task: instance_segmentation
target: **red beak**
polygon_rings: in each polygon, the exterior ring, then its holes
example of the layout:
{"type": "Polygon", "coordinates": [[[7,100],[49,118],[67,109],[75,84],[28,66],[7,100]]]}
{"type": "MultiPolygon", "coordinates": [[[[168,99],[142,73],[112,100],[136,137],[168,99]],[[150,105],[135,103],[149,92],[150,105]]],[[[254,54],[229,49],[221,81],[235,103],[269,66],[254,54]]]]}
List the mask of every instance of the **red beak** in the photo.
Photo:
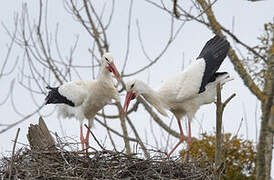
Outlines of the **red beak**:
{"type": "Polygon", "coordinates": [[[136,98],[136,93],[133,93],[131,89],[130,91],[127,92],[124,104],[123,110],[123,114],[124,116],[127,112],[129,103],[130,103],[130,101],[136,98]]]}
{"type": "Polygon", "coordinates": [[[112,61],[110,64],[109,62],[109,67],[108,65],[107,69],[112,71],[118,81],[120,81],[120,75],[116,67],[112,61]]]}

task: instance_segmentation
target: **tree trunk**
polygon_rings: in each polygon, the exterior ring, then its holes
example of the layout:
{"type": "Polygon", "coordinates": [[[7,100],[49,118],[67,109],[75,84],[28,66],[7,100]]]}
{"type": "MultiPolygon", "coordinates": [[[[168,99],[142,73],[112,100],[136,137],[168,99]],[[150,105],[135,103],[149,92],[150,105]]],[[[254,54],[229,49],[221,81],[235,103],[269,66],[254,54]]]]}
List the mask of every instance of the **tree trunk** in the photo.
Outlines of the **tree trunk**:
{"type": "MultiPolygon", "coordinates": [[[[256,163],[257,161],[256,178],[258,180],[268,180],[270,179],[271,167],[272,156],[273,138],[273,134],[269,129],[267,125],[269,118],[269,113],[265,112],[264,112],[262,117],[260,133],[259,142],[257,148],[257,152],[256,163]]],[[[263,105],[262,108],[265,108],[265,105],[263,105]]]]}
{"type": "Polygon", "coordinates": [[[264,92],[266,97],[264,101],[262,103],[262,117],[260,133],[259,142],[257,148],[257,155],[256,160],[257,164],[256,173],[256,178],[257,180],[261,180],[270,179],[271,167],[272,156],[273,140],[273,134],[271,130],[270,132],[269,121],[270,123],[272,117],[271,113],[272,105],[273,107],[274,87],[274,48],[272,53],[271,51],[270,53],[270,57],[267,62],[268,66],[267,70],[265,74],[265,79],[264,92]]]}
{"type": "Polygon", "coordinates": [[[271,108],[270,117],[270,121],[269,119],[268,125],[270,129],[270,132],[271,130],[273,134],[274,132],[274,101],[273,99],[273,104],[271,108]]]}

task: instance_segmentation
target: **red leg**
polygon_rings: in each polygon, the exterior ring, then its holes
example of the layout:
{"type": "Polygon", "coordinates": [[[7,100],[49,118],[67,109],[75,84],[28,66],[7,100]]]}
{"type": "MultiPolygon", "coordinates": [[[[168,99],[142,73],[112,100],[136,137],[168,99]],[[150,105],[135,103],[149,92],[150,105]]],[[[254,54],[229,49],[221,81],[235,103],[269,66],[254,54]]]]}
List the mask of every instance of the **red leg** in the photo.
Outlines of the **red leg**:
{"type": "Polygon", "coordinates": [[[88,128],[85,141],[86,145],[86,148],[90,147],[89,146],[89,141],[90,129],[89,131],[90,127],[89,125],[88,128]]]}
{"type": "Polygon", "coordinates": [[[189,153],[191,142],[191,122],[192,121],[188,120],[188,132],[187,147],[186,152],[184,156],[184,161],[186,161],[189,153]]]}
{"type": "Polygon", "coordinates": [[[179,121],[177,118],[178,126],[179,124],[180,134],[180,139],[178,143],[177,143],[168,155],[167,158],[170,158],[170,156],[176,149],[184,140],[185,139],[183,131],[181,124],[180,118],[179,121]]]}
{"type": "Polygon", "coordinates": [[[83,152],[85,148],[85,143],[84,145],[85,141],[85,140],[83,136],[83,132],[82,123],[80,126],[80,139],[82,147],[83,152]]]}

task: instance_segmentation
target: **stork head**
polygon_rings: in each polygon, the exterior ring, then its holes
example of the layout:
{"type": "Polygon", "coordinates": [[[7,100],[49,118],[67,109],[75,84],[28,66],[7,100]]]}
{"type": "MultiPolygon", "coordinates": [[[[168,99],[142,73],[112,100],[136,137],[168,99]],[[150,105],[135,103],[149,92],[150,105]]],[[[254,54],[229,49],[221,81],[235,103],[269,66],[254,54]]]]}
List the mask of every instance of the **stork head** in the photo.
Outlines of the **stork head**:
{"type": "Polygon", "coordinates": [[[131,100],[135,99],[138,95],[142,93],[142,82],[138,80],[134,80],[136,79],[132,80],[131,80],[126,83],[126,90],[127,92],[125,100],[123,109],[123,113],[126,114],[127,110],[131,100]]]}
{"type": "Polygon", "coordinates": [[[104,66],[109,72],[113,73],[118,81],[120,80],[120,75],[115,65],[114,64],[114,59],[111,53],[105,53],[102,58],[102,66],[104,66]]]}

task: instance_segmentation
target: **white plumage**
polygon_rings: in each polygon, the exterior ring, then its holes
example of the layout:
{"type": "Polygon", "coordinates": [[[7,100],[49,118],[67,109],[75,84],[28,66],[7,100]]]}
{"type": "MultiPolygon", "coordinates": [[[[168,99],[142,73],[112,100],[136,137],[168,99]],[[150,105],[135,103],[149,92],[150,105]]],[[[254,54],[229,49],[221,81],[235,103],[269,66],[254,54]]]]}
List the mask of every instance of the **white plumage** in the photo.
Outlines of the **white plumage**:
{"type": "Polygon", "coordinates": [[[66,83],[60,86],[58,90],[60,94],[64,96],[68,99],[73,102],[75,106],[79,106],[82,104],[89,94],[89,87],[95,81],[91,80],[87,81],[80,80],[78,81],[74,81],[66,83]]]}
{"type": "MultiPolygon", "coordinates": [[[[143,82],[139,80],[131,80],[126,83],[126,87],[127,93],[124,106],[124,112],[126,112],[130,101],[140,94],[163,115],[167,116],[166,109],[172,112],[175,116],[178,122],[181,137],[179,142],[175,146],[168,155],[169,158],[170,156],[184,139],[184,134],[182,128],[180,119],[185,115],[188,117],[188,132],[187,151],[189,150],[191,139],[191,121],[201,105],[208,104],[214,102],[216,97],[216,86],[219,82],[222,85],[228,81],[232,80],[227,72],[219,73],[216,72],[226,56],[229,48],[229,43],[225,40],[218,36],[216,36],[209,40],[198,57],[199,59],[195,61],[182,72],[175,76],[165,81],[158,91],[155,91],[143,82]]],[[[187,152],[185,158],[187,157],[187,152]]]]}
{"type": "Polygon", "coordinates": [[[205,61],[202,59],[200,59],[195,61],[182,72],[171,78],[170,78],[164,82],[160,89],[161,91],[165,91],[170,89],[171,87],[173,92],[172,94],[173,96],[168,98],[177,99],[175,100],[179,102],[192,97],[197,94],[201,85],[201,83],[205,68],[205,61]]]}
{"type": "Polygon", "coordinates": [[[94,117],[98,111],[102,109],[107,104],[111,103],[112,99],[120,102],[120,98],[117,89],[115,88],[111,73],[113,73],[118,80],[119,78],[119,73],[116,68],[113,62],[113,56],[109,53],[105,53],[101,60],[101,65],[99,73],[98,79],[94,80],[85,80],[87,81],[80,80],[66,83],[57,88],[53,88],[49,87],[51,90],[46,98],[46,104],[57,104],[58,112],[58,117],[66,118],[70,118],[74,117],[80,121],[80,138],[82,145],[82,149],[84,149],[85,143],[88,148],[89,132],[87,132],[86,140],[84,139],[82,129],[83,120],[86,119],[88,120],[89,127],[92,127],[94,117]]]}

